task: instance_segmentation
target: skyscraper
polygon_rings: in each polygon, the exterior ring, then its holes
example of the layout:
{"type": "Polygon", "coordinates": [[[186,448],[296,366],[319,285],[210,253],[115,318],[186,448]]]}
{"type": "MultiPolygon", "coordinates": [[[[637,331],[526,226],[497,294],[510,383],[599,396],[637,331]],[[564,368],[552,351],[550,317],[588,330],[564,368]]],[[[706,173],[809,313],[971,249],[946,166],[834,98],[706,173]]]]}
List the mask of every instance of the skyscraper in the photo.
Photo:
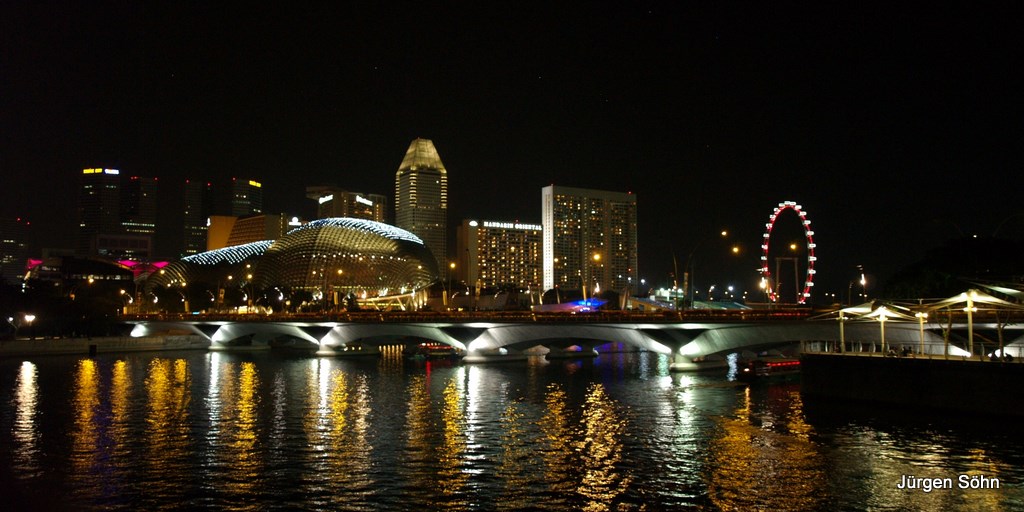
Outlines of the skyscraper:
{"type": "Polygon", "coordinates": [[[157,194],[158,179],[133,176],[123,182],[121,193],[120,221],[124,233],[144,235],[152,237],[156,234],[157,194]]]}
{"type": "Polygon", "coordinates": [[[637,256],[637,200],[635,194],[574,188],[551,185],[542,189],[542,206],[544,289],[550,289],[555,287],[576,288],[583,286],[590,292],[596,288],[611,289],[620,293],[628,293],[638,283],[637,256]]]}
{"type": "Polygon", "coordinates": [[[22,218],[1,218],[0,223],[0,278],[8,284],[13,284],[23,279],[29,254],[28,243],[30,223],[22,218]]]}
{"type": "Polygon", "coordinates": [[[82,170],[77,208],[78,226],[76,252],[81,255],[95,254],[99,235],[104,234],[110,235],[121,233],[120,216],[120,172],[115,169],[90,168],[82,170]]]}
{"type": "Polygon", "coordinates": [[[207,233],[209,217],[214,214],[214,205],[213,188],[210,182],[186,180],[184,192],[184,215],[183,219],[184,241],[182,255],[191,255],[206,251],[207,247],[207,233]]]}
{"type": "Polygon", "coordinates": [[[447,275],[448,268],[447,239],[447,172],[431,140],[416,138],[410,145],[396,174],[395,203],[395,225],[417,235],[432,252],[443,275],[447,275]]]}
{"type": "Polygon", "coordinates": [[[379,194],[368,194],[360,192],[350,192],[335,186],[308,186],[306,190],[306,197],[317,201],[317,219],[340,217],[358,218],[387,223],[387,197],[379,194]]]}
{"type": "Polygon", "coordinates": [[[231,215],[238,217],[249,215],[263,213],[262,194],[262,185],[259,181],[232,178],[231,215]]]}
{"type": "Polygon", "coordinates": [[[134,176],[125,180],[117,169],[90,168],[82,171],[77,209],[79,224],[76,252],[80,255],[97,255],[106,257],[131,259],[152,257],[156,230],[156,215],[157,179],[134,176]]]}

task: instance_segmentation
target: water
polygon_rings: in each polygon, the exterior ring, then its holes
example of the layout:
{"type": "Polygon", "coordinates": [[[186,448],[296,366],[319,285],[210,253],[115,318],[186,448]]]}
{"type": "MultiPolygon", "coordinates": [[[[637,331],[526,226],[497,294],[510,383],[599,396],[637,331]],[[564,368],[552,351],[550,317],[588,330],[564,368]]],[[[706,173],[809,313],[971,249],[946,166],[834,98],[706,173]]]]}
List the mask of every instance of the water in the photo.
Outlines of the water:
{"type": "Polygon", "coordinates": [[[806,401],[796,382],[746,386],[720,376],[669,374],[667,358],[649,353],[607,354],[592,360],[532,361],[491,365],[404,362],[396,350],[378,359],[353,360],[292,356],[275,352],[233,354],[189,352],[0,360],[0,494],[6,510],[669,510],[689,507],[698,510],[1024,510],[1024,445],[1011,420],[957,417],[806,401]],[[897,489],[903,475],[957,479],[960,474],[998,478],[1000,489],[897,489]]]}

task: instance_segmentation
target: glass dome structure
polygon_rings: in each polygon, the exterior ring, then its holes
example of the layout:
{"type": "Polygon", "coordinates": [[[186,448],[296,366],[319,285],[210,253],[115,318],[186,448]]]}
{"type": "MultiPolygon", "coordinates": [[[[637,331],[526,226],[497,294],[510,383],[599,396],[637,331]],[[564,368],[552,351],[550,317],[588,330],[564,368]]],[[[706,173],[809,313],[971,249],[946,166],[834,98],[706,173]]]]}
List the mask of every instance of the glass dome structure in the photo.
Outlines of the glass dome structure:
{"type": "Polygon", "coordinates": [[[330,218],[313,221],[291,231],[276,241],[264,241],[210,251],[186,257],[165,267],[161,273],[153,274],[146,284],[147,291],[157,287],[184,287],[186,283],[224,283],[232,280],[263,289],[278,287],[296,290],[323,291],[339,291],[373,296],[406,293],[427,287],[437,279],[438,271],[435,258],[419,238],[409,232],[393,226],[368,220],[349,218],[330,218]]]}
{"type": "Polygon", "coordinates": [[[314,290],[340,289],[351,292],[367,291],[381,295],[404,293],[426,287],[438,278],[438,271],[434,257],[419,238],[409,232],[393,226],[368,220],[349,218],[330,218],[313,221],[293,230],[270,246],[260,260],[254,282],[259,287],[281,286],[314,290]]]}

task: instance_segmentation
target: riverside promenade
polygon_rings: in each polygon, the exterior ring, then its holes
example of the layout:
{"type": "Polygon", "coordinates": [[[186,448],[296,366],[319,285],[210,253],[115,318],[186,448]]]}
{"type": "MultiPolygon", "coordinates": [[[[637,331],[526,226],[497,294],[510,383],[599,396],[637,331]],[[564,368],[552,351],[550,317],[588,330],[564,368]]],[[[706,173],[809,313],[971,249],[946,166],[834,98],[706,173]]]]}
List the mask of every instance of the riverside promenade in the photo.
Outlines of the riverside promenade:
{"type": "Polygon", "coordinates": [[[207,350],[210,345],[210,341],[199,335],[174,335],[170,336],[135,337],[122,336],[67,338],[24,338],[0,341],[0,357],[22,357],[44,355],[93,355],[111,353],[174,350],[207,350]]]}

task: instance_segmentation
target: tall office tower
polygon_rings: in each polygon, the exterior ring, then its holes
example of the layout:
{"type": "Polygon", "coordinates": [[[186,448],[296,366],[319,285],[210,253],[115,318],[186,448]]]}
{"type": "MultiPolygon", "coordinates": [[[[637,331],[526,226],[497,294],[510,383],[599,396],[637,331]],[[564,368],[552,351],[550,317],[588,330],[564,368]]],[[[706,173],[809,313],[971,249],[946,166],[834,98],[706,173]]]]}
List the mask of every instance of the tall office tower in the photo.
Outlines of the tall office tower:
{"type": "Polygon", "coordinates": [[[81,255],[97,254],[99,235],[114,235],[122,233],[120,221],[120,178],[119,171],[115,169],[90,168],[82,170],[77,208],[78,226],[76,252],[81,255]]]}
{"type": "Polygon", "coordinates": [[[334,186],[310,186],[306,188],[306,197],[317,201],[317,219],[340,217],[347,217],[364,219],[387,223],[387,199],[384,195],[376,194],[367,194],[359,192],[350,192],[334,186]]]}
{"type": "Polygon", "coordinates": [[[120,222],[124,233],[154,236],[156,231],[157,195],[158,179],[133,176],[123,181],[121,192],[120,222]]]}
{"type": "Polygon", "coordinates": [[[542,229],[540,225],[515,222],[505,222],[464,220],[458,232],[457,241],[458,258],[459,262],[456,269],[458,276],[474,287],[488,288],[510,286],[520,289],[529,289],[540,285],[542,276],[542,229]]]}
{"type": "Polygon", "coordinates": [[[213,214],[214,202],[212,183],[192,180],[186,180],[184,192],[184,216],[183,220],[184,240],[182,254],[184,256],[191,255],[206,251],[207,243],[207,234],[209,218],[213,214]]]}
{"type": "Polygon", "coordinates": [[[28,243],[30,223],[22,218],[1,218],[0,223],[0,279],[8,284],[14,284],[23,280],[29,254],[28,243]]]}
{"type": "Polygon", "coordinates": [[[448,276],[447,231],[447,172],[431,140],[416,138],[410,145],[396,174],[395,203],[395,225],[418,236],[431,251],[436,259],[443,276],[448,276]]]}
{"type": "Polygon", "coordinates": [[[574,188],[551,185],[542,189],[543,265],[543,283],[546,290],[556,286],[573,289],[582,286],[590,293],[597,288],[604,290],[611,289],[620,293],[633,293],[638,282],[637,257],[637,202],[635,194],[574,188]]]}
{"type": "Polygon", "coordinates": [[[248,180],[232,178],[232,195],[231,202],[232,204],[231,215],[238,217],[262,213],[263,209],[262,199],[262,184],[254,180],[248,180]]]}

